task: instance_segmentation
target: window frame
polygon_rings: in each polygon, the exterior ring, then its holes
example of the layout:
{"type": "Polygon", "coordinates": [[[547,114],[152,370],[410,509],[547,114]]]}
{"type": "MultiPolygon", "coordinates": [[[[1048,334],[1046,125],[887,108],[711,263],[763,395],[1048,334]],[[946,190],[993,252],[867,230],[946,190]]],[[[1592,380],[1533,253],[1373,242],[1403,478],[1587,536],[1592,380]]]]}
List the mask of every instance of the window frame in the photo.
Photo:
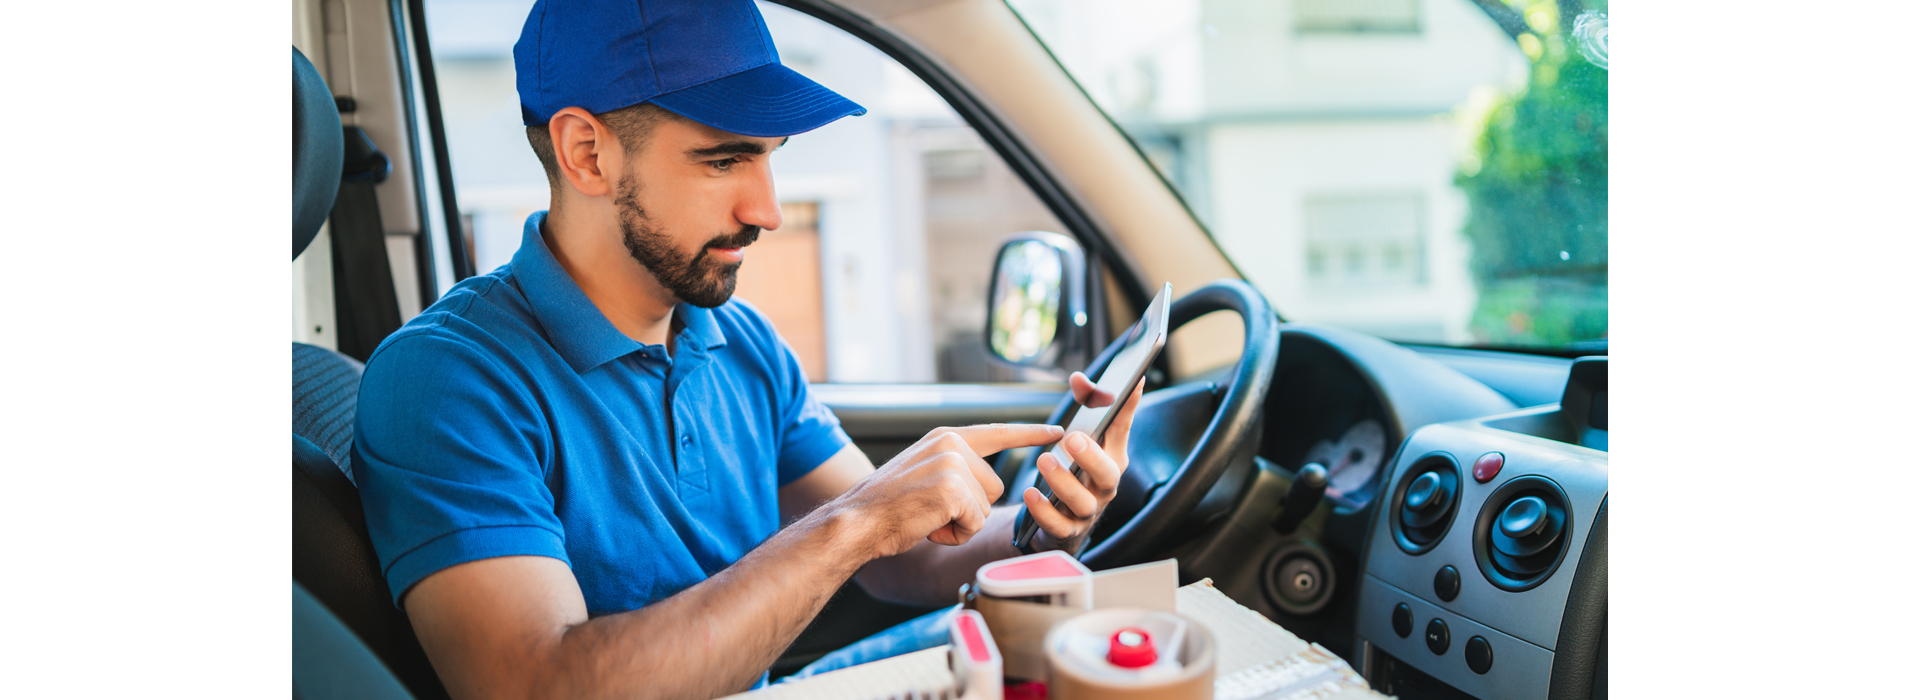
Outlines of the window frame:
{"type": "Polygon", "coordinates": [[[1143,309],[1150,299],[1134,271],[1125,263],[1109,239],[1062,186],[983,102],[926,56],[889,31],[856,14],[822,0],[766,0],[816,18],[847,33],[881,51],[918,77],[953,109],[1005,163],[1067,230],[1060,232],[1076,239],[1098,263],[1099,272],[1090,271],[1090,275],[1108,274],[1130,306],[1143,309]]]}

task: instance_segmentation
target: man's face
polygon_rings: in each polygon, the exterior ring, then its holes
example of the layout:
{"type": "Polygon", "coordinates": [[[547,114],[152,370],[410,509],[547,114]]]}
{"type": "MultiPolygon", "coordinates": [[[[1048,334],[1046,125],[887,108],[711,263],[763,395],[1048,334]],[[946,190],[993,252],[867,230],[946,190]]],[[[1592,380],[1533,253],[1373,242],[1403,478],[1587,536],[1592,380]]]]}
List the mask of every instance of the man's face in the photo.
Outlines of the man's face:
{"type": "Polygon", "coordinates": [[[785,142],[785,138],[758,138],[735,135],[679,119],[667,119],[656,125],[642,152],[634,156],[617,186],[614,199],[628,253],[680,300],[704,308],[718,307],[732,296],[746,251],[763,230],[777,229],[781,222],[768,165],[771,152],[785,142]]]}

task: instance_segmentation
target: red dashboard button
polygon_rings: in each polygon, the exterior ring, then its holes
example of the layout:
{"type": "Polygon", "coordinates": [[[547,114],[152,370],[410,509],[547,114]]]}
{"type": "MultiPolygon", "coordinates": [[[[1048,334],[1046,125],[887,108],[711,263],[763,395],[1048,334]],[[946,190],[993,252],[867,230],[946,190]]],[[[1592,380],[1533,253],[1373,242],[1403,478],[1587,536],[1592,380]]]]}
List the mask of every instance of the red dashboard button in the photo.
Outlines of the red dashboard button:
{"type": "Polygon", "coordinates": [[[1480,483],[1487,483],[1497,476],[1504,465],[1504,456],[1498,452],[1490,452],[1478,458],[1474,464],[1472,472],[1474,479],[1480,483]]]}

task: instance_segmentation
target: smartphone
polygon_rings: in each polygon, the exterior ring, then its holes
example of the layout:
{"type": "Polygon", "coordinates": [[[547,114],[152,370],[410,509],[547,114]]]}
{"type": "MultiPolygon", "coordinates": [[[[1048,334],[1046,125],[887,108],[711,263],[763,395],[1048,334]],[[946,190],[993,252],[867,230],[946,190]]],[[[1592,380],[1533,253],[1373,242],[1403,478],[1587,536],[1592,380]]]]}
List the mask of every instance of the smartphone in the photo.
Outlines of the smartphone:
{"type": "MultiPolygon", "coordinates": [[[[1166,282],[1146,309],[1141,319],[1130,328],[1123,344],[1094,383],[1101,391],[1115,396],[1115,402],[1105,407],[1096,408],[1080,406],[1067,427],[1065,433],[1084,432],[1098,444],[1117,413],[1130,398],[1134,387],[1141,381],[1150,365],[1165,345],[1171,301],[1171,284],[1166,282]]],[[[1024,552],[1039,529],[1038,521],[1027,513],[1024,504],[1018,519],[1013,544],[1024,552]]],[[[1057,463],[1068,467],[1075,477],[1084,480],[1083,472],[1067,453],[1063,439],[1050,449],[1057,463]]],[[[1058,508],[1060,504],[1043,475],[1036,474],[1034,486],[1047,496],[1051,506],[1058,508]]]]}

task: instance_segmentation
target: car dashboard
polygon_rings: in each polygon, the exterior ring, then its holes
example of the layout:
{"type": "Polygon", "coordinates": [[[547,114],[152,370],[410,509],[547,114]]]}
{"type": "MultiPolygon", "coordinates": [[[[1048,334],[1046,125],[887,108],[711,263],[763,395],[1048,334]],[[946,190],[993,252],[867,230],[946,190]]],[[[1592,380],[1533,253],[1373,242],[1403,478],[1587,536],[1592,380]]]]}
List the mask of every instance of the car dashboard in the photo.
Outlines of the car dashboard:
{"type": "Polygon", "coordinates": [[[1500,374],[1503,357],[1491,354],[1456,363],[1457,354],[1425,353],[1341,329],[1286,324],[1256,456],[1242,483],[1215,486],[1238,497],[1200,518],[1170,553],[1181,558],[1183,582],[1208,577],[1239,602],[1347,658],[1382,692],[1405,698],[1605,697],[1605,505],[1607,485],[1605,357],[1546,362],[1516,355],[1510,364],[1535,366],[1486,382],[1465,372],[1500,374]],[[1281,506],[1301,469],[1311,462],[1327,469],[1325,494],[1305,517],[1288,517],[1281,506]],[[1510,397],[1547,395],[1546,381],[1560,383],[1561,402],[1522,407],[1510,397]]]}

